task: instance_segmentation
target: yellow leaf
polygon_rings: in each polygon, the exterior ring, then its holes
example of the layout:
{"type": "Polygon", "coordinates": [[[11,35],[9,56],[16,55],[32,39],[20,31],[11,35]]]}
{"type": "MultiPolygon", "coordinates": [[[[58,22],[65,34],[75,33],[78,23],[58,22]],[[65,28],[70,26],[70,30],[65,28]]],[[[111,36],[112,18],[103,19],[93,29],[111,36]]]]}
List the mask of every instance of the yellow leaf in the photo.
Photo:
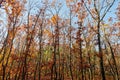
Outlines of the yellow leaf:
{"type": "Polygon", "coordinates": [[[53,15],[55,16],[52,16],[51,20],[53,24],[56,24],[57,22],[60,18],[59,19],[58,15],[53,15]]]}

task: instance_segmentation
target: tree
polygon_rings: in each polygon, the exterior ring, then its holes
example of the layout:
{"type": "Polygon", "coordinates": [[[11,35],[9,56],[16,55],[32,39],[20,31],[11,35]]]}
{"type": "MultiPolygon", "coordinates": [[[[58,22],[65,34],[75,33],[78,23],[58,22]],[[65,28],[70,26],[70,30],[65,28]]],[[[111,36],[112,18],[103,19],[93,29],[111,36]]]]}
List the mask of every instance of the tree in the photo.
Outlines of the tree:
{"type": "Polygon", "coordinates": [[[105,75],[105,73],[103,63],[103,55],[101,45],[101,40],[100,36],[101,38],[100,31],[100,25],[106,15],[110,9],[113,5],[115,1],[116,0],[112,0],[111,2],[104,1],[106,0],[101,1],[97,0],[92,0],[90,1],[94,3],[91,5],[94,5],[93,11],[95,12],[93,14],[89,8],[88,8],[86,3],[85,2],[84,0],[83,2],[87,10],[94,20],[96,20],[97,24],[97,29],[98,43],[99,52],[100,58],[100,68],[101,70],[102,80],[106,80],[105,75]],[[100,5],[95,5],[98,3],[100,5]]]}

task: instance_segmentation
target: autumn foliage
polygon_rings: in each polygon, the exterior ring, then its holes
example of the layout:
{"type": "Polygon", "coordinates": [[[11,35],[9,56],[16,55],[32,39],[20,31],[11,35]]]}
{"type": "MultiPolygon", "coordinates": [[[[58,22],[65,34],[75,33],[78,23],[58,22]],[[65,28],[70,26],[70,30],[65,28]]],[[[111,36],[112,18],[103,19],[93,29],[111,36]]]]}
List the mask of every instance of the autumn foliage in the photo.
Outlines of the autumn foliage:
{"type": "Polygon", "coordinates": [[[120,78],[120,32],[120,2],[116,0],[1,0],[0,17],[0,80],[119,80],[120,78]],[[110,15],[114,13],[115,16],[110,15]],[[112,10],[115,8],[114,12],[112,10]]]}

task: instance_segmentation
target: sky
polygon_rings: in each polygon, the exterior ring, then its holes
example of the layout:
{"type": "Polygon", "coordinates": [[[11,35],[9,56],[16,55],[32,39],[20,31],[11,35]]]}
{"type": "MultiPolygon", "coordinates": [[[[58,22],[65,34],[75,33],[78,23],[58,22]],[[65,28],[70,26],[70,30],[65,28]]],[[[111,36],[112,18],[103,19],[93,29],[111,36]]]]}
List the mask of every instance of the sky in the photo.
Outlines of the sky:
{"type": "MultiPolygon", "coordinates": [[[[55,1],[61,2],[63,4],[61,10],[60,9],[60,14],[59,15],[63,18],[68,18],[69,16],[69,10],[66,5],[66,0],[54,0],[55,1]]],[[[116,18],[116,13],[115,15],[116,9],[117,8],[120,1],[120,0],[116,0],[116,1],[112,7],[107,15],[106,15],[104,20],[106,20],[104,21],[108,20],[108,18],[112,17],[116,18]]],[[[41,2],[46,1],[48,0],[28,0],[26,1],[30,1],[33,5],[42,7],[41,2]]],[[[4,22],[2,23],[6,23],[5,17],[6,15],[4,10],[1,6],[0,10],[0,14],[1,12],[0,17],[0,21],[3,20],[4,22]]],[[[36,7],[36,10],[34,9],[30,12],[34,14],[36,13],[38,9],[36,7]]],[[[52,2],[53,0],[49,0],[49,2],[52,2]]],[[[25,6],[28,7],[28,6],[29,5],[25,6]]],[[[78,1],[79,1],[80,0],[78,0],[78,1]]],[[[111,1],[112,0],[110,0],[110,1],[111,1]]],[[[115,20],[114,19],[114,21],[115,21],[115,20]]],[[[1,27],[0,26],[0,28],[1,28],[1,27]]]]}
{"type": "MultiPolygon", "coordinates": [[[[110,10],[110,12],[105,16],[104,21],[107,21],[109,17],[110,18],[110,17],[113,17],[116,18],[116,14],[115,13],[116,12],[116,9],[118,7],[118,4],[119,4],[120,0],[116,0],[116,1],[110,10]]],[[[60,10],[60,15],[61,17],[66,18],[67,17],[68,19],[69,15],[68,14],[69,14],[69,9],[67,8],[67,6],[66,6],[66,0],[59,0],[63,4],[63,7],[61,8],[61,10],[60,10]]],[[[3,20],[3,23],[1,24],[1,22],[0,22],[0,30],[2,30],[3,31],[5,28],[6,19],[5,18],[6,18],[5,10],[2,7],[0,8],[0,21],[2,21],[3,20]],[[4,28],[3,28],[4,27],[4,28]]],[[[40,5],[41,3],[40,3],[41,1],[45,1],[45,0],[30,0],[31,2],[33,2],[33,5],[35,5],[35,6],[41,6],[42,7],[42,5],[40,5]],[[38,2],[37,1],[38,1],[38,2]],[[37,3],[36,2],[37,2],[37,3]]],[[[36,13],[37,11],[33,9],[31,13],[33,13],[33,14],[36,13]]],[[[0,32],[0,36],[2,36],[2,33],[0,32]]],[[[117,21],[114,19],[114,21],[117,21]]],[[[27,8],[28,6],[26,6],[27,8]]],[[[49,0],[52,1],[52,0],[49,0]]],[[[76,20],[76,19],[73,19],[76,20]]],[[[76,25],[73,25],[76,26],[76,25]]],[[[38,9],[37,9],[38,10],[38,9]]]]}
{"type": "Polygon", "coordinates": [[[117,18],[115,17],[117,17],[115,13],[116,12],[116,8],[117,8],[120,2],[120,0],[116,0],[116,1],[112,7],[111,6],[110,12],[106,15],[105,19],[107,19],[111,17],[117,18]]]}
{"type": "MultiPolygon", "coordinates": [[[[66,5],[66,0],[47,0],[50,2],[54,1],[59,2],[60,2],[64,5],[63,6],[60,12],[60,15],[65,17],[70,15],[68,15],[69,10],[66,5]]],[[[116,9],[117,7],[120,1],[120,0],[116,0],[116,1],[110,10],[110,11],[106,16],[105,18],[108,19],[106,18],[112,17],[116,17],[116,13],[115,15],[116,9]]],[[[39,6],[41,5],[42,8],[41,2],[48,1],[46,0],[27,0],[29,2],[30,1],[32,3],[34,4],[32,5],[39,6]]],[[[36,10],[32,10],[32,13],[36,13],[36,10]]],[[[1,9],[0,7],[0,13],[1,11],[2,7],[1,9]]],[[[1,15],[0,18],[1,20],[1,15]]],[[[79,1],[81,0],[78,0],[79,1]]],[[[111,1],[112,0],[110,0],[110,1],[111,1]]],[[[2,11],[2,13],[3,13],[3,12],[2,11]]],[[[76,0],[76,1],[77,1],[77,0],[76,0]]]]}
{"type": "MultiPolygon", "coordinates": [[[[67,6],[66,6],[66,0],[54,0],[60,2],[63,4],[63,7],[61,8],[61,10],[60,10],[60,14],[59,14],[62,18],[66,18],[67,17],[68,18],[69,17],[69,9],[67,8],[67,6]]],[[[108,18],[113,17],[116,18],[116,14],[115,13],[116,12],[116,9],[118,7],[118,4],[119,4],[120,0],[116,0],[116,1],[110,10],[109,13],[105,16],[105,19],[104,19],[105,21],[108,20],[108,18]]],[[[41,2],[45,1],[45,0],[28,0],[28,1],[31,1],[33,3],[33,5],[35,5],[35,6],[41,6],[42,7],[41,2]]],[[[0,20],[3,20],[4,19],[4,23],[5,23],[5,17],[6,15],[5,15],[4,9],[2,9],[2,7],[0,8],[0,12],[1,14],[0,14],[0,20]],[[4,14],[4,15],[3,15],[4,14]]],[[[38,9],[36,8],[36,10],[33,9],[31,13],[33,13],[33,14],[37,12],[38,9]]],[[[49,0],[51,3],[53,0],[49,0]]],[[[47,0],[46,0],[47,1],[47,0]]],[[[78,1],[79,1],[79,0],[78,1]]],[[[111,0],[110,1],[111,1],[111,0]]]]}

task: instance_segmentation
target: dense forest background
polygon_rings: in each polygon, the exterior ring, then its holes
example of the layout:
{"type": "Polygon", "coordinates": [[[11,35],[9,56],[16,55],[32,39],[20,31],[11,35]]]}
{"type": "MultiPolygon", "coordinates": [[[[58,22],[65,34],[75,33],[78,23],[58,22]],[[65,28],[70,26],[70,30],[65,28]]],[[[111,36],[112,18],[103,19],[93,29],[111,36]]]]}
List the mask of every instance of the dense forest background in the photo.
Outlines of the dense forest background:
{"type": "Polygon", "coordinates": [[[0,0],[0,80],[120,80],[120,23],[120,0],[0,0]]]}

